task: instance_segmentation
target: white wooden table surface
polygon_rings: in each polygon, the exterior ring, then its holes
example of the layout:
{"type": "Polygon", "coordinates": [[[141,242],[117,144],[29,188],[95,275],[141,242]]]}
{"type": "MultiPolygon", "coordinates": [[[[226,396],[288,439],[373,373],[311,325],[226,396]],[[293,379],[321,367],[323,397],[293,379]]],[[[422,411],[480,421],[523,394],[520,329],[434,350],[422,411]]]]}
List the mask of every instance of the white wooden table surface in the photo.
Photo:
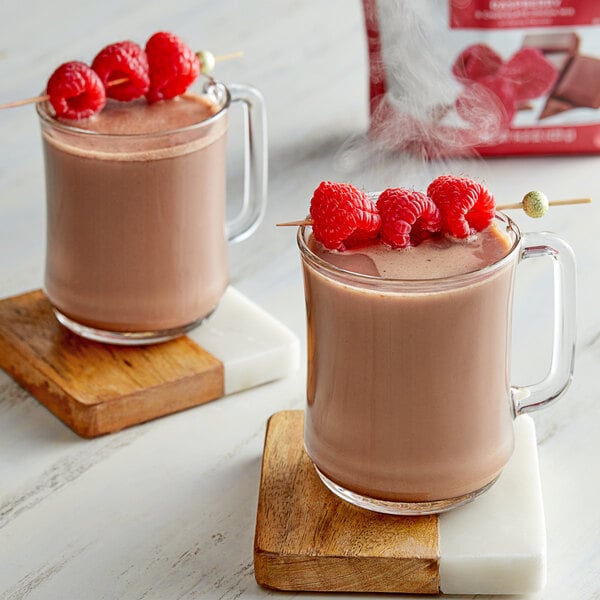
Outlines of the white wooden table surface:
{"type": "MultiPolygon", "coordinates": [[[[0,2],[0,102],[37,94],[56,65],[71,59],[89,60],[105,44],[127,38],[142,42],[156,30],[172,30],[197,48],[208,48],[217,54],[242,49],[246,58],[219,65],[216,75],[225,82],[248,82],[262,90],[267,103],[270,133],[270,203],[266,219],[254,237],[231,249],[231,280],[237,288],[297,333],[305,348],[303,288],[293,231],[274,228],[275,222],[303,217],[312,191],[322,179],[350,181],[370,190],[400,184],[422,187],[438,173],[454,171],[483,179],[502,201],[516,201],[529,189],[542,188],[554,199],[592,195],[597,201],[591,206],[556,210],[539,222],[516,216],[523,229],[552,230],[570,241],[579,260],[579,338],[575,381],[565,397],[545,411],[535,414],[548,535],[548,582],[544,592],[527,598],[592,600],[600,598],[600,482],[600,391],[597,383],[600,360],[600,321],[599,298],[600,156],[457,161],[449,165],[372,157],[366,162],[358,139],[367,126],[367,64],[361,7],[359,0],[171,0],[108,0],[92,3],[71,0],[0,2]]],[[[80,439],[0,371],[0,597],[4,599],[262,598],[279,594],[257,587],[253,577],[252,548],[261,453],[266,419],[277,410],[304,407],[304,367],[298,375],[185,412],[92,441],[80,439]]],[[[0,112],[0,298],[38,287],[42,281],[45,222],[42,155],[38,127],[32,107],[0,112]]],[[[547,270],[524,268],[518,280],[514,330],[514,380],[525,384],[544,375],[551,305],[547,270]]],[[[239,151],[232,136],[231,191],[240,187],[239,151]]]]}

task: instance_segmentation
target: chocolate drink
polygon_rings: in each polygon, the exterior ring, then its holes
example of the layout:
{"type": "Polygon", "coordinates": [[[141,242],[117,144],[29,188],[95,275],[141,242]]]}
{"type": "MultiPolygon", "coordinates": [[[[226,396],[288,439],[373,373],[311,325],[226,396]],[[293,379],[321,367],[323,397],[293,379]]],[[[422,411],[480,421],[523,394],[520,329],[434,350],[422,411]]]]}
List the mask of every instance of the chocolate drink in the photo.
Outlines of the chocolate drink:
{"type": "Polygon", "coordinates": [[[45,290],[52,304],[67,317],[86,326],[109,331],[128,332],[165,330],[191,324],[209,314],[217,304],[227,284],[227,250],[225,236],[225,142],[228,115],[207,97],[189,95],[149,105],[143,100],[130,103],[112,102],[100,113],[89,120],[62,125],[45,121],[42,128],[47,179],[47,202],[48,210],[45,290]],[[72,126],[88,132],[77,132],[72,126]]]}
{"type": "Polygon", "coordinates": [[[370,498],[399,502],[425,502],[455,498],[478,491],[494,481],[512,453],[513,441],[509,386],[510,319],[513,273],[516,261],[506,258],[514,241],[493,225],[468,243],[431,239],[411,249],[393,250],[380,244],[342,253],[329,251],[310,236],[303,260],[308,321],[308,383],[305,440],[307,452],[320,471],[337,485],[370,498]]]}

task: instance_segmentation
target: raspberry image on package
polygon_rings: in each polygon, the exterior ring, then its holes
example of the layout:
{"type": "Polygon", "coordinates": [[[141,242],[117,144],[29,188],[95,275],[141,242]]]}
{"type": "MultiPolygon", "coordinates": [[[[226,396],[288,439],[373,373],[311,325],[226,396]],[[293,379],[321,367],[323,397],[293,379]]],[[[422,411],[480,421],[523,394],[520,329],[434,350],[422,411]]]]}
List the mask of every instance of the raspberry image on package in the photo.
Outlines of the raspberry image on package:
{"type": "Polygon", "coordinates": [[[475,44],[466,48],[457,58],[453,66],[452,71],[453,75],[460,81],[466,82],[473,81],[477,81],[495,74],[503,63],[503,59],[491,48],[485,44],[475,44]]]}
{"type": "Polygon", "coordinates": [[[539,49],[527,47],[516,52],[506,64],[500,69],[500,76],[511,84],[517,100],[529,100],[541,96],[550,91],[557,79],[558,72],[554,64],[549,61],[539,49]]]}
{"type": "Polygon", "coordinates": [[[507,128],[511,123],[521,102],[539,97],[551,90],[557,79],[558,71],[553,63],[549,61],[538,48],[523,48],[518,51],[506,62],[490,48],[481,44],[476,44],[465,49],[455,61],[452,71],[456,78],[465,84],[465,89],[456,100],[455,105],[458,114],[466,121],[478,127],[486,121],[486,112],[490,113],[489,117],[500,124],[502,128],[507,128]]]}

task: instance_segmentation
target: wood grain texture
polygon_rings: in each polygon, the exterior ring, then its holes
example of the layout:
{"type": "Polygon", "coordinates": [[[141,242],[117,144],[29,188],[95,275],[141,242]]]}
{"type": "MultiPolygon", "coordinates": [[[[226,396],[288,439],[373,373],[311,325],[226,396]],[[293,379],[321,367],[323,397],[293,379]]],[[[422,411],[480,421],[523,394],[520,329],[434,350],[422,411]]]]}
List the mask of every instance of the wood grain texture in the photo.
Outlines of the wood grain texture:
{"type": "Polygon", "coordinates": [[[272,416],[268,422],[263,456],[254,545],[254,560],[255,578],[260,585],[277,589],[301,591],[439,593],[437,516],[399,517],[374,513],[354,507],[336,497],[321,483],[303,447],[303,411],[282,411],[272,416]]]}
{"type": "Polygon", "coordinates": [[[91,342],[73,334],[58,323],[44,294],[38,290],[0,301],[0,366],[60,419],[83,437],[95,437],[213,400],[223,395],[223,364],[185,336],[166,343],[139,347],[125,347],[91,342]]]}

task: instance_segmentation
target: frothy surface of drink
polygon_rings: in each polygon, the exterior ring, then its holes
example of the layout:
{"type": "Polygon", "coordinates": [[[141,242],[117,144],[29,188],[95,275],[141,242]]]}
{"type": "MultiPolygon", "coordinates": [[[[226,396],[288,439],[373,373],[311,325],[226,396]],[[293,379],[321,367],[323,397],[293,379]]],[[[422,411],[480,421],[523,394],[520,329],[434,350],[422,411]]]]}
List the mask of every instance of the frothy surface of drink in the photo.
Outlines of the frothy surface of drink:
{"type": "Polygon", "coordinates": [[[310,248],[317,256],[338,267],[355,273],[391,279],[437,279],[476,271],[501,259],[508,253],[511,247],[511,241],[495,224],[466,240],[457,240],[447,237],[433,238],[426,240],[417,246],[403,249],[393,249],[383,243],[375,243],[355,249],[349,249],[342,252],[328,250],[318,241],[311,239],[310,248]]]}
{"type": "Polygon", "coordinates": [[[148,104],[144,98],[131,102],[122,102],[110,100],[101,112],[88,119],[77,121],[60,121],[72,126],[94,132],[120,135],[154,133],[186,127],[206,120],[218,112],[219,108],[209,97],[192,94],[187,94],[176,98],[148,104]]]}

